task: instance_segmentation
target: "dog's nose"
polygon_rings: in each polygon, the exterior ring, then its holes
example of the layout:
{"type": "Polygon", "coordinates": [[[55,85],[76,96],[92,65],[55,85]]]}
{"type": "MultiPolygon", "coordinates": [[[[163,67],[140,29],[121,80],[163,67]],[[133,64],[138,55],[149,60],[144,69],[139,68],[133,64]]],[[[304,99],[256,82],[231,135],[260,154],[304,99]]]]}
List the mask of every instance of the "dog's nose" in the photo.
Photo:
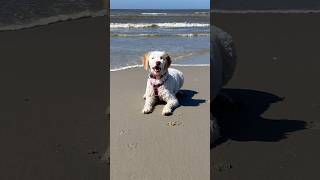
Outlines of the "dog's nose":
{"type": "Polygon", "coordinates": [[[156,61],[156,65],[158,66],[162,63],[160,61],[156,61]]]}

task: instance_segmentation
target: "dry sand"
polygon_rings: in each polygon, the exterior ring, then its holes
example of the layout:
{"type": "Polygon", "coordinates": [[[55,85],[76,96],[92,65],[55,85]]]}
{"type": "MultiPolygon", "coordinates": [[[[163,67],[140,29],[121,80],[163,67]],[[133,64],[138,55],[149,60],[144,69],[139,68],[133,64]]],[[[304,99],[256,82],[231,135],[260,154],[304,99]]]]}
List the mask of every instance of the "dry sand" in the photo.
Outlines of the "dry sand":
{"type": "Polygon", "coordinates": [[[107,147],[109,127],[106,118],[108,79],[108,71],[106,67],[108,34],[106,26],[106,17],[98,17],[96,18],[85,18],[71,21],[56,23],[50,25],[15,31],[0,32],[0,49],[1,53],[0,72],[1,91],[0,96],[0,140],[1,144],[0,153],[0,180],[8,179],[59,180],[66,179],[70,180],[93,179],[108,179],[108,166],[101,159],[107,147]]]}
{"type": "Polygon", "coordinates": [[[227,111],[215,106],[218,115],[223,116],[225,137],[224,141],[211,151],[212,179],[219,180],[236,180],[241,179],[250,180],[279,179],[283,180],[304,179],[312,180],[319,179],[320,146],[319,142],[320,136],[320,88],[319,81],[320,73],[319,69],[320,65],[319,45],[320,39],[320,28],[319,24],[320,14],[215,14],[214,24],[232,35],[235,43],[239,59],[237,69],[234,77],[224,91],[233,97],[240,106],[234,111],[227,111]]]}
{"type": "Polygon", "coordinates": [[[209,86],[209,80],[210,67],[175,67],[184,73],[185,79],[185,83],[182,89],[185,95],[179,97],[181,106],[176,109],[171,117],[161,116],[163,105],[157,105],[153,113],[145,115],[141,113],[144,102],[143,95],[146,87],[147,73],[143,68],[136,68],[113,72],[111,72],[111,120],[110,124],[111,146],[111,179],[116,180],[127,180],[131,179],[144,180],[193,180],[198,179],[205,180],[210,178],[209,124],[209,112],[210,108],[209,99],[210,95],[209,86]]]}

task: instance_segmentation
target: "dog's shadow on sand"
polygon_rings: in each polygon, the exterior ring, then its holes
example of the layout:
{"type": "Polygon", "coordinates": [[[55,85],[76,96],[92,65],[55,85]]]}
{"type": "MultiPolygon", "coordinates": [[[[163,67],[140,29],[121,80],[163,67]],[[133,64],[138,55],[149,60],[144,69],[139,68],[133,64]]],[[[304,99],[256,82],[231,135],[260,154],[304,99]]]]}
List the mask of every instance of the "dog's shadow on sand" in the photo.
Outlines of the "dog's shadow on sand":
{"type": "Polygon", "coordinates": [[[201,99],[193,99],[194,95],[197,94],[198,94],[198,92],[191,90],[187,90],[183,89],[181,90],[177,93],[177,97],[179,101],[180,106],[198,106],[202,103],[205,103],[206,101],[207,100],[201,99]]]}
{"type": "Polygon", "coordinates": [[[306,129],[306,122],[299,120],[277,119],[267,119],[261,116],[272,104],[284,100],[284,99],[272,94],[253,90],[239,89],[223,89],[222,93],[230,97],[235,103],[231,108],[222,100],[218,98],[213,102],[213,106],[210,107],[214,117],[218,118],[218,123],[220,127],[222,138],[215,143],[215,145],[221,144],[229,139],[237,141],[253,141],[276,142],[286,138],[289,133],[296,131],[306,129]]]}

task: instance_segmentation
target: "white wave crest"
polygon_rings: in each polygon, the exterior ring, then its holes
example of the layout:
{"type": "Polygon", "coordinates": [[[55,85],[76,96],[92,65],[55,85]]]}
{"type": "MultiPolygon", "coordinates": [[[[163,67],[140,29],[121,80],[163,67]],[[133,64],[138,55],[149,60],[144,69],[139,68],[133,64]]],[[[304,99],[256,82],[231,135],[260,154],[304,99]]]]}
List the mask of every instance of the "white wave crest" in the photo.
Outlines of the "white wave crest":
{"type": "Polygon", "coordinates": [[[194,12],[194,14],[204,15],[208,15],[210,13],[208,12],[194,12]]]}
{"type": "Polygon", "coordinates": [[[177,34],[177,36],[187,37],[202,36],[210,36],[210,34],[208,33],[189,33],[185,34],[177,34]]]}
{"type": "Polygon", "coordinates": [[[181,22],[178,22],[174,23],[110,23],[110,28],[112,29],[116,29],[133,28],[183,28],[200,27],[209,27],[210,25],[211,24],[203,23],[193,23],[181,22]]]}
{"type": "Polygon", "coordinates": [[[145,16],[151,15],[152,16],[163,15],[167,15],[167,13],[141,13],[141,15],[147,15],[145,16]]]}
{"type": "Polygon", "coordinates": [[[174,36],[189,37],[206,36],[210,36],[210,34],[208,33],[181,33],[179,34],[111,34],[111,36],[118,37],[163,37],[174,36]]]}

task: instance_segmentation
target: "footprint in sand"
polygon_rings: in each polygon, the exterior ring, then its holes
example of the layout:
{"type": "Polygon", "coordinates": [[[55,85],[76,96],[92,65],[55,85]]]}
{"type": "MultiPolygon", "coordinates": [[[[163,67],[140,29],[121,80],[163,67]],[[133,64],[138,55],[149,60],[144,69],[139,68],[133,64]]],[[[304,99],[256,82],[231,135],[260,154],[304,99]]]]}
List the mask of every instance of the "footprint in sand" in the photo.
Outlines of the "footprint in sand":
{"type": "Polygon", "coordinates": [[[215,166],[214,167],[215,170],[219,172],[220,172],[231,169],[234,167],[229,163],[222,163],[220,164],[219,164],[215,166]]]}
{"type": "Polygon", "coordinates": [[[134,142],[136,143],[133,143],[127,144],[127,147],[129,150],[133,150],[137,148],[138,147],[138,143],[134,142]]]}
{"type": "Polygon", "coordinates": [[[128,135],[130,132],[130,130],[120,130],[119,133],[121,135],[128,135]]]}
{"type": "Polygon", "coordinates": [[[119,135],[122,136],[126,136],[131,134],[132,133],[132,129],[122,129],[119,131],[119,135]]]}
{"type": "Polygon", "coordinates": [[[182,122],[180,121],[169,121],[171,122],[167,122],[167,126],[172,127],[178,126],[182,125],[182,122]]]}
{"type": "Polygon", "coordinates": [[[138,147],[138,143],[135,142],[133,143],[126,144],[126,153],[128,158],[132,159],[136,157],[136,155],[137,151],[136,151],[138,147]]]}

